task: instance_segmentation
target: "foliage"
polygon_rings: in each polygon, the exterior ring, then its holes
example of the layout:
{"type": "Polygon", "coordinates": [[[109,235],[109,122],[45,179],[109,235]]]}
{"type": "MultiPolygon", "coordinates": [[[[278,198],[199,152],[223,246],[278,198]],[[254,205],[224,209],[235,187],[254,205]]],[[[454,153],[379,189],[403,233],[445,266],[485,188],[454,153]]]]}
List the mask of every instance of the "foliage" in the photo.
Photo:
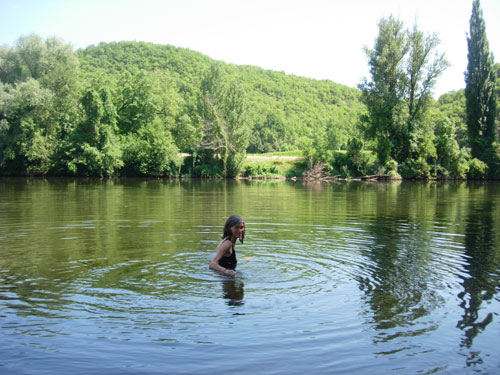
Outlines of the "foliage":
{"type": "Polygon", "coordinates": [[[398,163],[394,160],[389,160],[383,168],[384,173],[388,174],[391,178],[396,179],[401,179],[401,175],[398,172],[398,163]]]}
{"type": "Polygon", "coordinates": [[[469,168],[468,177],[474,179],[483,179],[485,178],[487,174],[488,168],[487,164],[480,160],[476,158],[474,158],[470,160],[469,164],[469,168]]]}
{"type": "Polygon", "coordinates": [[[50,90],[42,88],[36,80],[30,78],[26,81],[10,85],[0,84],[0,169],[6,174],[45,174],[50,167],[52,154],[56,146],[55,131],[51,128],[49,120],[49,111],[45,103],[53,101],[53,96],[50,90]]]}
{"type": "Polygon", "coordinates": [[[440,40],[434,35],[425,35],[415,27],[411,31],[404,28],[404,24],[391,16],[380,20],[379,25],[379,32],[373,49],[365,49],[369,61],[371,80],[365,79],[360,86],[363,101],[367,107],[368,113],[363,118],[366,136],[376,141],[378,162],[384,166],[391,158],[401,164],[403,173],[407,177],[422,177],[426,178],[430,176],[428,161],[434,154],[432,147],[432,127],[428,122],[427,113],[435,80],[448,65],[443,55],[435,52],[440,40]],[[417,173],[418,167],[423,169],[417,173]]]}
{"type": "Polygon", "coordinates": [[[320,129],[311,137],[301,137],[298,142],[298,146],[302,151],[302,155],[307,162],[309,168],[312,168],[314,164],[319,162],[324,163],[328,165],[332,158],[332,152],[325,129],[320,129]]]}
{"type": "Polygon", "coordinates": [[[496,79],[493,67],[493,56],[490,54],[488,41],[486,36],[485,23],[483,18],[479,0],[474,0],[470,22],[470,33],[467,39],[468,45],[468,64],[465,76],[466,86],[465,90],[466,104],[466,115],[468,132],[472,156],[481,160],[488,164],[493,161],[490,158],[493,152],[492,145],[496,137],[495,131],[496,101],[495,83],[496,79]]]}
{"type": "Polygon", "coordinates": [[[214,64],[206,74],[201,86],[201,92],[199,100],[199,112],[202,124],[202,131],[203,137],[199,146],[199,150],[205,150],[216,159],[221,158],[224,176],[235,176],[239,174],[242,163],[245,157],[250,134],[247,120],[246,105],[244,93],[239,85],[233,81],[228,83],[220,64],[214,64]]]}
{"type": "Polygon", "coordinates": [[[275,159],[259,160],[252,160],[247,159],[243,164],[243,176],[247,177],[264,178],[270,178],[285,177],[290,178],[300,176],[306,169],[306,163],[303,159],[289,160],[279,160],[275,159]]]}
{"type": "Polygon", "coordinates": [[[362,152],[363,146],[363,142],[356,138],[352,138],[348,143],[346,156],[347,158],[347,166],[349,170],[352,174],[356,176],[365,175],[368,173],[369,159],[368,154],[362,152]]]}
{"type": "MultiPolygon", "coordinates": [[[[300,137],[310,137],[316,130],[328,128],[332,136],[339,140],[339,147],[346,143],[349,137],[360,135],[357,126],[358,118],[364,110],[364,106],[359,100],[359,91],[330,81],[309,79],[249,66],[240,66],[218,63],[223,69],[226,80],[237,82],[243,92],[247,106],[247,115],[252,134],[248,147],[249,152],[275,151],[295,149],[300,137]]],[[[161,71],[168,74],[175,80],[178,92],[184,100],[183,114],[191,120],[186,123],[189,133],[193,130],[196,134],[188,148],[176,141],[178,146],[185,152],[189,152],[200,139],[199,123],[197,122],[198,106],[201,84],[214,61],[197,52],[171,46],[137,42],[120,42],[118,43],[103,43],[78,51],[82,69],[85,74],[93,75],[97,72],[103,72],[107,75],[121,74],[137,70],[150,72],[161,71]]]]}
{"type": "Polygon", "coordinates": [[[224,177],[224,172],[221,158],[214,155],[211,150],[206,149],[204,150],[200,150],[185,158],[181,170],[181,174],[196,177],[206,178],[209,177],[224,177]]]}
{"type": "MultiPolygon", "coordinates": [[[[76,51],[55,37],[43,40],[37,35],[22,36],[11,46],[0,46],[0,175],[48,175],[107,176],[116,175],[153,176],[190,175],[204,177],[236,176],[242,172],[248,176],[300,176],[303,170],[320,162],[332,173],[348,177],[381,172],[415,178],[471,178],[500,177],[500,149],[495,137],[491,137],[481,159],[471,159],[465,108],[466,96],[463,90],[445,94],[435,103],[430,95],[435,79],[446,66],[444,56],[434,53],[439,41],[435,35],[425,35],[416,28],[409,30],[400,22],[391,17],[379,21],[379,34],[373,50],[365,49],[369,58],[371,80],[361,83],[361,91],[328,81],[309,79],[249,66],[239,66],[217,62],[197,52],[171,46],[137,42],[102,43],[76,51]],[[246,152],[285,153],[306,158],[298,161],[245,161],[246,152]],[[191,155],[181,161],[180,152],[191,155]]],[[[500,93],[500,78],[496,77],[496,93],[500,93]]],[[[500,71],[498,64],[493,66],[495,72],[500,71]]]]}
{"type": "Polygon", "coordinates": [[[465,179],[469,170],[468,160],[468,156],[465,151],[461,150],[455,136],[455,128],[452,122],[447,119],[440,123],[437,129],[438,134],[435,140],[435,143],[438,167],[435,168],[436,177],[444,178],[465,179]]]}
{"type": "Polygon", "coordinates": [[[54,38],[49,38],[44,41],[37,35],[27,35],[19,38],[13,47],[0,47],[0,174],[47,174],[57,162],[56,157],[61,140],[67,133],[78,117],[79,63],[70,46],[54,38]]]}
{"type": "Polygon", "coordinates": [[[400,166],[399,171],[404,178],[415,179],[429,179],[431,176],[431,167],[423,157],[419,157],[416,159],[408,159],[400,166]]]}
{"type": "Polygon", "coordinates": [[[79,176],[112,176],[123,164],[121,147],[116,134],[117,129],[116,120],[116,111],[111,99],[109,91],[105,88],[101,88],[99,92],[90,87],[85,90],[81,99],[81,104],[83,111],[81,120],[69,135],[65,144],[64,152],[66,157],[65,164],[67,169],[67,173],[79,176]]]}
{"type": "Polygon", "coordinates": [[[264,153],[274,151],[281,151],[289,148],[293,141],[283,119],[274,113],[271,113],[266,116],[265,121],[256,123],[254,126],[250,141],[249,152],[264,153]]]}
{"type": "Polygon", "coordinates": [[[491,150],[491,154],[489,158],[490,162],[489,169],[489,176],[497,179],[500,178],[500,142],[493,142],[492,145],[491,150]]]}
{"type": "Polygon", "coordinates": [[[173,138],[163,122],[158,117],[154,120],[139,128],[137,132],[128,134],[124,137],[123,144],[123,156],[124,166],[120,173],[129,176],[151,176],[178,175],[181,164],[181,160],[178,148],[174,144],[173,138]]]}
{"type": "Polygon", "coordinates": [[[376,158],[374,154],[363,150],[363,142],[355,137],[348,141],[347,152],[336,152],[333,154],[332,171],[333,175],[338,175],[345,178],[352,177],[357,177],[376,173],[376,158]]]}
{"type": "Polygon", "coordinates": [[[451,91],[440,96],[437,102],[432,103],[430,111],[431,115],[430,116],[434,121],[434,127],[438,128],[440,124],[444,121],[450,122],[454,129],[455,138],[460,148],[468,147],[469,143],[467,130],[465,108],[465,90],[462,89],[457,91],[451,91]]]}
{"type": "Polygon", "coordinates": [[[496,63],[494,66],[495,75],[496,77],[495,86],[496,106],[497,110],[496,119],[496,123],[495,127],[496,131],[496,139],[500,139],[500,110],[497,109],[500,108],[500,63],[496,63]]]}

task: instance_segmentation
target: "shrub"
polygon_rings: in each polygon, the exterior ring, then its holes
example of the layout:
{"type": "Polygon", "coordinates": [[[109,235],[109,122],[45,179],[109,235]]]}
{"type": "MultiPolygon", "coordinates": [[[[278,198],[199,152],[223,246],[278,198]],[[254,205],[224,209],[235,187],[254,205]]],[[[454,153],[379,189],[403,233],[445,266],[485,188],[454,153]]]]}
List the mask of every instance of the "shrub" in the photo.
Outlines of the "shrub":
{"type": "Polygon", "coordinates": [[[135,133],[130,133],[125,137],[123,142],[124,146],[123,155],[124,166],[122,172],[124,175],[143,176],[147,175],[154,176],[175,175],[178,173],[181,163],[178,149],[175,145],[172,137],[170,133],[159,119],[155,119],[152,123],[149,123],[142,127],[135,133]]]}
{"type": "Polygon", "coordinates": [[[486,177],[488,168],[486,164],[480,160],[476,158],[472,158],[474,159],[470,160],[469,165],[468,177],[472,179],[483,179],[486,177]]]}
{"type": "Polygon", "coordinates": [[[431,168],[427,162],[423,157],[419,157],[416,159],[408,159],[403,163],[401,164],[400,169],[401,174],[404,178],[413,179],[429,179],[431,176],[431,168]]]}
{"type": "Polygon", "coordinates": [[[209,150],[205,150],[189,156],[184,159],[184,162],[181,168],[181,173],[184,175],[189,175],[193,177],[222,177],[224,174],[223,167],[223,163],[220,158],[214,157],[213,153],[209,150]]]}

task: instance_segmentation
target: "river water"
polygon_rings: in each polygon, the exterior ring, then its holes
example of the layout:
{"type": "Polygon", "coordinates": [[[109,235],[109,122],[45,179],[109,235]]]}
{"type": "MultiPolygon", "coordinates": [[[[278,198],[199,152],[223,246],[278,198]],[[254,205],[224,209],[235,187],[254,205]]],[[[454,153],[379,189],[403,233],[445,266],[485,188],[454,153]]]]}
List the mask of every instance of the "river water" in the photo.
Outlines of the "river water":
{"type": "Polygon", "coordinates": [[[345,182],[328,184],[278,181],[205,181],[42,179],[0,179],[0,374],[212,374],[223,372],[242,374],[453,374],[500,373],[500,183],[375,183],[345,182]],[[238,269],[236,278],[224,277],[208,269],[227,217],[235,212],[246,219],[245,243],[237,245],[238,269]]]}

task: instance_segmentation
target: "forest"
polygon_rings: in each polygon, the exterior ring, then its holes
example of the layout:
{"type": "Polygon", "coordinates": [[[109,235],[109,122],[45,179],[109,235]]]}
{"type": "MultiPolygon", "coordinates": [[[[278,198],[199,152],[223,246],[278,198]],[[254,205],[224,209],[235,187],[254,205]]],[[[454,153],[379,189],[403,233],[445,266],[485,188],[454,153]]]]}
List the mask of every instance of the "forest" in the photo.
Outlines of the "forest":
{"type": "Polygon", "coordinates": [[[78,50],[54,37],[43,39],[35,34],[20,37],[13,46],[0,46],[0,176],[76,176],[235,177],[277,172],[263,168],[245,168],[247,153],[289,152],[303,156],[302,163],[288,178],[300,171],[320,167],[327,175],[345,177],[379,174],[408,179],[500,179],[500,117],[497,110],[500,93],[500,64],[495,64],[489,50],[479,1],[475,0],[467,40],[469,55],[464,90],[446,93],[436,100],[431,95],[436,81],[449,64],[444,55],[437,52],[439,40],[435,34],[427,34],[415,27],[409,28],[392,16],[379,20],[379,33],[372,48],[365,48],[370,74],[355,89],[326,80],[316,80],[250,66],[239,66],[213,60],[198,52],[172,46],[138,42],[102,43],[78,50]]]}

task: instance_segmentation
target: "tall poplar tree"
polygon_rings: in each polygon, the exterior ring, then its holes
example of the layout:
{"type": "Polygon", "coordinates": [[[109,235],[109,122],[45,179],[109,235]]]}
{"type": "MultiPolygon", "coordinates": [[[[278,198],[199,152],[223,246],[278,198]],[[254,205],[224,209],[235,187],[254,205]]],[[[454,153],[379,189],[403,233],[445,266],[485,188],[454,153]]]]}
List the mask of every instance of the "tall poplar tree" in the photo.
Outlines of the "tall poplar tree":
{"type": "Polygon", "coordinates": [[[496,96],[495,89],[495,73],[493,67],[493,57],[489,50],[489,44],[487,39],[484,20],[479,0],[473,0],[472,14],[470,20],[470,33],[467,38],[468,46],[468,65],[465,74],[466,119],[472,156],[488,164],[492,162],[492,147],[495,137],[496,96]]]}

